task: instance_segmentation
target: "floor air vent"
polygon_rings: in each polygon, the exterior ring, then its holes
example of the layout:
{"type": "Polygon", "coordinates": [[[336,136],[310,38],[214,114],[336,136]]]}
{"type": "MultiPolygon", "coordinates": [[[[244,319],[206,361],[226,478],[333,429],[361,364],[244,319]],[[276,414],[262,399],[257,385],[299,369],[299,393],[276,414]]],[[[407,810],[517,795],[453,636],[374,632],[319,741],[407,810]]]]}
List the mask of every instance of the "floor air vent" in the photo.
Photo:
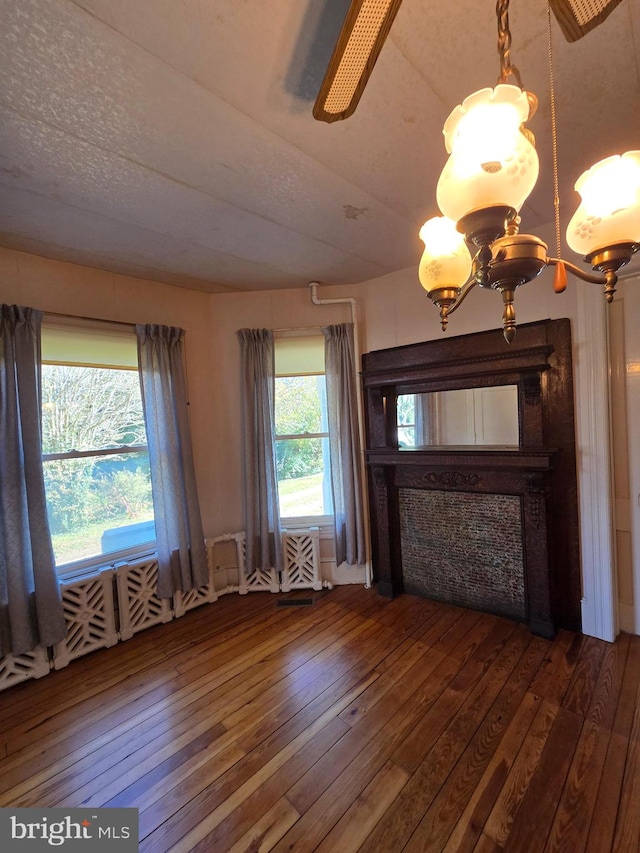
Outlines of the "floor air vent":
{"type": "Polygon", "coordinates": [[[314,604],[314,600],[311,598],[301,598],[297,599],[282,599],[277,601],[277,606],[280,607],[303,606],[310,606],[314,604]]]}

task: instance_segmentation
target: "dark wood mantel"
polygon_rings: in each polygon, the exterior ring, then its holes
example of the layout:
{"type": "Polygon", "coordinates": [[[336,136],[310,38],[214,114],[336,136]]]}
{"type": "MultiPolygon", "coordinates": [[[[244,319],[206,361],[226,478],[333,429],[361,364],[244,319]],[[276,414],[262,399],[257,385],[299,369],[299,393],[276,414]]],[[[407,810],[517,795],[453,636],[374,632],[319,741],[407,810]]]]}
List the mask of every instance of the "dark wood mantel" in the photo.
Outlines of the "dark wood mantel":
{"type": "Polygon", "coordinates": [[[527,622],[534,632],[551,637],[559,627],[580,631],[580,604],[581,594],[570,327],[569,320],[552,320],[519,327],[515,342],[509,347],[498,330],[364,354],[362,379],[366,401],[367,431],[367,458],[374,572],[380,593],[390,596],[403,592],[402,553],[400,537],[399,490],[408,488],[440,491],[519,496],[521,503],[527,622]],[[500,448],[440,447],[398,448],[396,400],[400,394],[494,386],[514,383],[518,389],[519,447],[500,448]]]}

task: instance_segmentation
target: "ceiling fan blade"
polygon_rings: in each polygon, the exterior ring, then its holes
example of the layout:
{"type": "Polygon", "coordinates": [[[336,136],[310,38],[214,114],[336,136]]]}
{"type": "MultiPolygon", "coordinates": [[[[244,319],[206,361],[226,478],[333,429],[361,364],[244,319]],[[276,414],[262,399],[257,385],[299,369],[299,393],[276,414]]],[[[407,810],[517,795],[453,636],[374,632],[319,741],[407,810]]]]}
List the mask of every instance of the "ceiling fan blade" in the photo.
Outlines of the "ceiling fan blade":
{"type": "Polygon", "coordinates": [[[313,109],[314,118],[322,121],[331,122],[347,118],[353,113],[359,101],[402,0],[352,0],[313,109]]]}
{"type": "Polygon", "coordinates": [[[566,39],[570,42],[578,40],[604,21],[622,0],[550,0],[550,5],[566,39]]]}

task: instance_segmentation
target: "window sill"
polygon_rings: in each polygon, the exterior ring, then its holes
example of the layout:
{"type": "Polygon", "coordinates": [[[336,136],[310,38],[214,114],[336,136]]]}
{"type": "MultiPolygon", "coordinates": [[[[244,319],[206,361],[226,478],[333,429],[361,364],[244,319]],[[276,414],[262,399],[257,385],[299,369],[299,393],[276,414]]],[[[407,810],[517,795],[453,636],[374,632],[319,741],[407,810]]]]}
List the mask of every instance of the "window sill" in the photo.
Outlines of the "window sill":
{"type": "Polygon", "coordinates": [[[127,562],[154,556],[156,552],[156,542],[149,542],[141,545],[118,551],[100,555],[57,567],[57,575],[60,583],[67,583],[100,574],[103,570],[115,568],[118,563],[127,562]]]}
{"type": "Polygon", "coordinates": [[[327,515],[323,516],[289,517],[280,519],[282,528],[288,530],[294,530],[307,529],[311,527],[318,527],[322,531],[333,531],[334,525],[334,519],[333,515],[327,515]]]}

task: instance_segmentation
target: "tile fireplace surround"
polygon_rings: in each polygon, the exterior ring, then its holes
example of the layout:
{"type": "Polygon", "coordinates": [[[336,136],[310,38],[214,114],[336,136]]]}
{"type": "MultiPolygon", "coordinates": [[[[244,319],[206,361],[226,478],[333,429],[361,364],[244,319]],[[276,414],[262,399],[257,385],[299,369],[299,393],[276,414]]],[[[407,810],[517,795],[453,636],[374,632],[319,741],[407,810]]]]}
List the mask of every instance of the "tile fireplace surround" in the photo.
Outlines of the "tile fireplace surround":
{"type": "Polygon", "coordinates": [[[514,495],[455,493],[438,490],[399,488],[399,505],[403,584],[405,592],[424,596],[447,603],[469,607],[522,621],[526,620],[525,572],[522,542],[522,516],[520,498],[514,495]]]}

